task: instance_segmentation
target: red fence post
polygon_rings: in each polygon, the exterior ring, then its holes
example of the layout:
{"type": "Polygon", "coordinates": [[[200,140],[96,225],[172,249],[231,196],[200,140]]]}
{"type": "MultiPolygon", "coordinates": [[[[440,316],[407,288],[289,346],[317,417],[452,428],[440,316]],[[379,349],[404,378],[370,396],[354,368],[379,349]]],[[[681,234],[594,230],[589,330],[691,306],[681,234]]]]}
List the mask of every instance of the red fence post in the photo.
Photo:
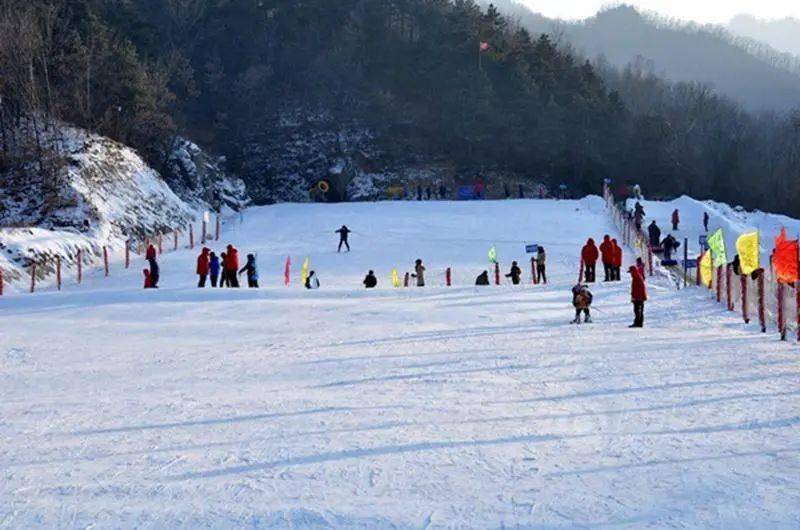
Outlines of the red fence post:
{"type": "Polygon", "coordinates": [[[500,284],[500,270],[499,263],[495,263],[495,284],[499,286],[500,284]]]}
{"type": "Polygon", "coordinates": [[[57,289],[60,291],[62,287],[62,278],[61,263],[61,259],[60,255],[56,255],[56,269],[57,289]]]}
{"type": "Polygon", "coordinates": [[[766,320],[765,297],[765,276],[766,272],[762,269],[759,274],[757,282],[758,294],[758,315],[762,333],[766,333],[766,320]]]}
{"type": "Polygon", "coordinates": [[[726,264],[726,293],[728,305],[728,310],[732,312],[735,310],[735,304],[733,298],[732,284],[733,274],[733,268],[732,264],[726,264]]]}
{"type": "Polygon", "coordinates": [[[77,283],[81,285],[82,279],[82,251],[79,249],[77,252],[77,283]]]}
{"type": "Polygon", "coordinates": [[[446,270],[446,284],[449,288],[451,286],[452,278],[452,273],[451,268],[448,267],[446,270]]]}
{"type": "Polygon", "coordinates": [[[538,285],[537,270],[536,260],[535,258],[531,258],[531,265],[532,281],[534,285],[538,285]]]}
{"type": "Polygon", "coordinates": [[[3,294],[4,283],[3,280],[3,272],[1,268],[0,270],[0,296],[4,295],[3,294]]]}
{"type": "Polygon", "coordinates": [[[107,277],[109,276],[109,268],[108,251],[106,246],[103,246],[104,269],[104,270],[106,278],[107,277]]]}
{"type": "Polygon", "coordinates": [[[219,242],[220,234],[220,217],[218,214],[216,217],[215,236],[215,240],[219,242]]]}
{"type": "MultiPolygon", "coordinates": [[[[747,276],[743,274],[740,277],[741,286],[742,294],[742,311],[744,322],[748,325],[750,321],[748,313],[748,309],[747,286],[747,276]]],[[[800,311],[799,314],[800,317],[800,311]]]]}
{"type": "Polygon", "coordinates": [[[778,283],[776,291],[777,301],[777,322],[781,340],[786,341],[786,324],[784,303],[785,299],[784,293],[785,289],[785,285],[782,283],[778,283]]]}
{"type": "Polygon", "coordinates": [[[34,293],[35,291],[36,269],[36,264],[34,261],[31,266],[31,276],[30,289],[30,293],[34,293]]]}
{"type": "Polygon", "coordinates": [[[202,235],[201,237],[202,245],[205,245],[207,237],[207,222],[204,216],[202,223],[202,235]]]}
{"type": "Polygon", "coordinates": [[[410,279],[410,274],[407,272],[406,271],[404,278],[404,287],[409,287],[410,279]]]}
{"type": "Polygon", "coordinates": [[[648,244],[647,246],[648,252],[649,272],[649,276],[653,277],[654,273],[654,256],[652,251],[652,247],[648,244]]]}
{"type": "Polygon", "coordinates": [[[716,274],[716,294],[717,302],[721,304],[722,294],[722,266],[717,267],[716,274]]]}
{"type": "Polygon", "coordinates": [[[189,227],[189,233],[190,245],[190,249],[193,249],[194,247],[194,240],[193,229],[193,225],[190,224],[189,227]]]}

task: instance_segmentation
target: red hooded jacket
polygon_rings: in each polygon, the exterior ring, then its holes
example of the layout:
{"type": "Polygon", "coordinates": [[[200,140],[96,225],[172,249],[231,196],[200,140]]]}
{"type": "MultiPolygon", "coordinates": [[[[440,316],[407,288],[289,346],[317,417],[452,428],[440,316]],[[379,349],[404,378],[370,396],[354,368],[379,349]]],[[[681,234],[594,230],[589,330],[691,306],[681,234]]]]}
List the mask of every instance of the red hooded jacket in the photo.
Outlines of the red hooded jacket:
{"type": "Polygon", "coordinates": [[[151,244],[152,245],[149,245],[146,251],[146,258],[147,260],[152,259],[156,259],[157,253],[155,246],[151,244]]]}
{"type": "Polygon", "coordinates": [[[629,270],[631,277],[631,298],[633,302],[644,302],[648,300],[646,286],[645,282],[638,269],[633,265],[629,270]]]}
{"type": "Polygon", "coordinates": [[[210,259],[209,257],[210,249],[206,248],[203,248],[202,253],[198,256],[197,261],[197,266],[196,273],[203,276],[208,275],[209,271],[210,259]]]}
{"type": "Polygon", "coordinates": [[[227,250],[225,261],[225,269],[229,271],[238,271],[239,267],[238,250],[234,247],[232,245],[228,245],[227,250]]]}
{"type": "Polygon", "coordinates": [[[622,248],[618,245],[615,239],[611,241],[612,245],[612,259],[611,264],[615,267],[621,267],[623,259],[623,253],[622,248]]]}
{"type": "Polygon", "coordinates": [[[590,238],[587,243],[583,248],[581,253],[581,257],[584,263],[594,265],[597,261],[599,257],[599,253],[598,249],[595,244],[594,240],[590,238]]]}
{"type": "Polygon", "coordinates": [[[608,265],[612,264],[613,260],[613,246],[609,235],[605,235],[603,242],[600,246],[599,249],[602,254],[602,262],[608,265]]]}

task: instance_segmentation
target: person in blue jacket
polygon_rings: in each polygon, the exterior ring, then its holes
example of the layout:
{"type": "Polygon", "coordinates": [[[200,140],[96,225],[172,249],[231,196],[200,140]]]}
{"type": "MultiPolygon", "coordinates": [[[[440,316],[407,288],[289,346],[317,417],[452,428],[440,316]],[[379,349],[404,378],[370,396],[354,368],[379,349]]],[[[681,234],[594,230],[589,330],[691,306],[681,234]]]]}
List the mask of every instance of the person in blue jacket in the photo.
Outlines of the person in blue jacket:
{"type": "Polygon", "coordinates": [[[252,254],[248,254],[245,266],[239,271],[239,275],[246,271],[247,275],[248,287],[251,288],[258,288],[258,278],[259,280],[255,256],[252,254]]]}
{"type": "Polygon", "coordinates": [[[218,256],[212,251],[209,258],[209,271],[210,279],[212,287],[217,287],[218,280],[220,271],[220,260],[218,256]]]}

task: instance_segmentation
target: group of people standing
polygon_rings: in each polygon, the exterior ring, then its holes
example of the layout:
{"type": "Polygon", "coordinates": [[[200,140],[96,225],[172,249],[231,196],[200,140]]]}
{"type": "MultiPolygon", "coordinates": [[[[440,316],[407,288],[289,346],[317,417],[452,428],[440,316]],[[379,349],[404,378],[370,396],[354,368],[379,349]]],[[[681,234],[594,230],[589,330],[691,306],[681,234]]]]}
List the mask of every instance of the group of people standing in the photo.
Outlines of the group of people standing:
{"type": "Polygon", "coordinates": [[[259,288],[258,282],[259,278],[255,254],[248,254],[245,265],[240,269],[239,251],[233,245],[228,244],[225,251],[218,256],[211,249],[204,247],[197,259],[196,273],[198,277],[198,288],[205,288],[209,279],[212,288],[219,287],[240,288],[239,275],[246,273],[248,288],[259,288]]]}
{"type": "Polygon", "coordinates": [[[581,256],[584,266],[584,277],[586,283],[594,283],[596,280],[596,269],[598,260],[602,262],[604,270],[604,282],[621,281],[621,270],[623,259],[623,251],[616,239],[612,239],[609,235],[605,235],[599,249],[595,242],[591,237],[582,249],[581,256]]]}

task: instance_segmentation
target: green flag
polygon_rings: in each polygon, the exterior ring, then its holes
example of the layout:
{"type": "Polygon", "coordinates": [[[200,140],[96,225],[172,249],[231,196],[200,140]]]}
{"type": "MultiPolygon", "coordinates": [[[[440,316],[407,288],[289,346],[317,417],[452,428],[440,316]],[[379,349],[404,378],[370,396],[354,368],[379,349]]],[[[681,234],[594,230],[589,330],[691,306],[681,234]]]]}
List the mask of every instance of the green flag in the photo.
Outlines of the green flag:
{"type": "Polygon", "coordinates": [[[707,242],[709,247],[712,252],[715,266],[718,267],[723,266],[727,264],[727,258],[724,239],[722,229],[719,229],[707,238],[707,242]]]}
{"type": "Polygon", "coordinates": [[[494,246],[490,248],[488,255],[489,262],[492,264],[496,264],[497,262],[497,254],[496,247],[494,246]]]}

